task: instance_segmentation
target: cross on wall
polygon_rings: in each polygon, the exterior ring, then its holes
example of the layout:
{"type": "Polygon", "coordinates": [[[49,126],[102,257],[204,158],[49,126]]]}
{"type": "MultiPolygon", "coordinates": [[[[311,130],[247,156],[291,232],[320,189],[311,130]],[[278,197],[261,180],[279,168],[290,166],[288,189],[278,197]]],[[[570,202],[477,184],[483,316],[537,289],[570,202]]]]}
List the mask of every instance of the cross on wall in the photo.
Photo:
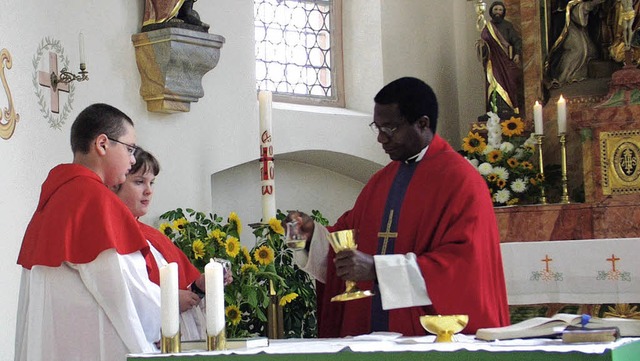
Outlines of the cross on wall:
{"type": "Polygon", "coordinates": [[[38,76],[39,84],[44,87],[50,88],[51,100],[50,102],[51,112],[58,114],[59,112],[59,92],[69,92],[69,84],[60,82],[56,83],[52,81],[53,76],[59,77],[58,66],[58,58],[57,53],[49,52],[49,72],[41,71],[38,72],[38,76]]]}

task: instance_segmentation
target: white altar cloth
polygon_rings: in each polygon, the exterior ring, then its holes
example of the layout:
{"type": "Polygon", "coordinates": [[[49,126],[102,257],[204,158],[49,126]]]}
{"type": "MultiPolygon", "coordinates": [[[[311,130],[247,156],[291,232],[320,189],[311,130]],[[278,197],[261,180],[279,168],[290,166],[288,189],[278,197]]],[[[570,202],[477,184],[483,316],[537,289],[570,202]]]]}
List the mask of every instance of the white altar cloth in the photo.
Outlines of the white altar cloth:
{"type": "Polygon", "coordinates": [[[502,243],[501,247],[509,304],[567,303],[588,304],[615,303],[640,303],[640,238],[623,238],[621,239],[608,239],[565,241],[523,242],[502,243]]]}

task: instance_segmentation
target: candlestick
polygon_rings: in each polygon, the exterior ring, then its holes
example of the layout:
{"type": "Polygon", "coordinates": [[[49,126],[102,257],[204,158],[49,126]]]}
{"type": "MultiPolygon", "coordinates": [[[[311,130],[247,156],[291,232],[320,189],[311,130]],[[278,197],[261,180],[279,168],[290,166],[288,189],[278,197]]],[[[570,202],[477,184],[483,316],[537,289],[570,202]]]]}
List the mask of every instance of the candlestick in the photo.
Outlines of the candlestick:
{"type": "Polygon", "coordinates": [[[533,108],[534,122],[534,133],[537,135],[543,135],[543,118],[542,105],[537,101],[536,101],[533,108]]]}
{"type": "Polygon", "coordinates": [[[562,134],[566,133],[566,102],[562,95],[560,95],[560,97],[557,103],[558,127],[558,134],[562,134]]]}
{"type": "Polygon", "coordinates": [[[80,64],[84,64],[86,67],[85,54],[84,36],[82,32],[81,31],[79,34],[79,50],[80,64]]]}
{"type": "Polygon", "coordinates": [[[179,318],[178,271],[178,267],[177,263],[173,262],[160,268],[161,307],[161,330],[162,338],[161,343],[162,353],[180,352],[179,318]]]}
{"type": "Polygon", "coordinates": [[[260,156],[261,180],[262,208],[262,219],[263,223],[268,223],[270,219],[276,216],[274,177],[274,153],[272,145],[272,93],[269,91],[259,91],[259,101],[260,129],[260,156]]]}
{"type": "MultiPolygon", "coordinates": [[[[542,146],[544,135],[540,134],[536,134],[535,136],[537,140],[538,149],[538,153],[539,173],[540,173],[542,177],[540,178],[544,179],[544,174],[543,155],[542,146]]],[[[544,184],[543,183],[540,187],[540,202],[541,204],[545,204],[547,203],[544,184]]],[[[535,104],[538,104],[537,100],[535,104]]]]}
{"type": "Polygon", "coordinates": [[[209,263],[205,266],[205,282],[206,288],[205,292],[206,306],[206,318],[207,342],[209,350],[220,350],[225,348],[225,325],[224,294],[223,269],[221,264],[211,259],[209,263]]]}
{"type": "Polygon", "coordinates": [[[565,204],[570,203],[568,192],[567,171],[566,145],[566,135],[563,133],[559,135],[561,147],[561,161],[562,183],[562,190],[561,203],[565,204]]]}

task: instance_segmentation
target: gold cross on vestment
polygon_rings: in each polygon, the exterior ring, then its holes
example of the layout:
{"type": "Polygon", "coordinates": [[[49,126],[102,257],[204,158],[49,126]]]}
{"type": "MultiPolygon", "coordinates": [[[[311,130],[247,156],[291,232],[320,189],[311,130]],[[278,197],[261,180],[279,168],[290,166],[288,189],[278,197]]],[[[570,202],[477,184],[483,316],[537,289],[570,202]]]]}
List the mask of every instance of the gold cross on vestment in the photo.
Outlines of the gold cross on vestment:
{"type": "Polygon", "coordinates": [[[384,238],[383,243],[381,250],[382,255],[386,254],[389,238],[397,238],[398,234],[397,232],[391,232],[391,228],[393,220],[393,216],[394,210],[392,209],[391,208],[390,213],[388,219],[387,226],[385,232],[380,232],[378,233],[378,237],[382,237],[384,238]]]}

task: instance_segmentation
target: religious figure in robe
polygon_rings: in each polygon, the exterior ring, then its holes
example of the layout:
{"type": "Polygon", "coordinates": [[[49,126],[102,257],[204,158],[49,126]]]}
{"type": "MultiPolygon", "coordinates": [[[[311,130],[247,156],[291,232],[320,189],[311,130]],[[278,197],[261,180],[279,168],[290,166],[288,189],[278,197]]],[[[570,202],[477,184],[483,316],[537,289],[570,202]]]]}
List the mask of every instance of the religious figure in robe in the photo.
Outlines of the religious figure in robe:
{"type": "Polygon", "coordinates": [[[589,22],[589,15],[601,4],[607,0],[572,0],[567,3],[564,11],[565,17],[564,25],[560,34],[555,41],[549,52],[548,58],[545,62],[545,72],[549,88],[557,88],[564,85],[585,80],[588,75],[588,65],[591,60],[598,59],[599,55],[598,48],[590,37],[588,26],[589,22]]]}
{"type": "Polygon", "coordinates": [[[340,337],[382,331],[399,332],[406,336],[427,334],[418,321],[421,315],[469,314],[469,322],[463,333],[474,334],[478,328],[506,326],[510,323],[499,241],[499,234],[491,198],[486,183],[474,167],[437,134],[438,106],[435,94],[427,84],[417,78],[405,77],[396,80],[383,87],[375,97],[374,117],[371,126],[378,135],[377,139],[392,161],[369,180],[358,197],[352,209],[344,213],[332,227],[324,227],[303,213],[291,212],[285,221],[295,221],[307,241],[307,248],[294,254],[297,264],[317,280],[319,337],[340,337]],[[330,247],[326,238],[330,232],[354,228],[358,234],[356,250],[344,250],[336,254],[330,247]],[[344,302],[329,302],[332,297],[344,292],[345,280],[356,281],[360,290],[372,290],[375,296],[344,302]]]}
{"type": "Polygon", "coordinates": [[[616,62],[624,62],[626,52],[631,52],[631,59],[636,64],[640,58],[640,41],[639,36],[636,31],[640,23],[640,19],[637,15],[640,10],[640,0],[617,0],[615,6],[615,15],[613,23],[613,43],[609,49],[610,55],[616,62]]]}
{"type": "Polygon", "coordinates": [[[102,361],[123,361],[128,353],[157,352],[156,344],[160,339],[160,287],[149,280],[149,273],[158,272],[154,264],[145,261],[152,256],[147,242],[130,211],[109,188],[122,183],[135,160],[134,156],[136,136],[132,120],[118,109],[105,104],[94,104],[79,113],[71,128],[71,145],[73,153],[73,163],[54,166],[43,184],[39,202],[32,218],[27,227],[17,262],[22,268],[16,327],[15,361],[97,360],[102,361]]]}
{"type": "Polygon", "coordinates": [[[488,10],[492,20],[487,22],[481,33],[480,50],[486,75],[486,97],[487,111],[493,111],[499,114],[505,113],[509,114],[520,113],[524,98],[521,63],[522,49],[522,39],[511,22],[505,20],[506,8],[502,1],[494,1],[488,10]]]}
{"type": "Polygon", "coordinates": [[[145,0],[144,14],[142,28],[143,32],[170,26],[179,27],[185,27],[194,30],[207,32],[210,26],[200,20],[200,16],[193,8],[193,3],[198,0],[145,0]]]}

